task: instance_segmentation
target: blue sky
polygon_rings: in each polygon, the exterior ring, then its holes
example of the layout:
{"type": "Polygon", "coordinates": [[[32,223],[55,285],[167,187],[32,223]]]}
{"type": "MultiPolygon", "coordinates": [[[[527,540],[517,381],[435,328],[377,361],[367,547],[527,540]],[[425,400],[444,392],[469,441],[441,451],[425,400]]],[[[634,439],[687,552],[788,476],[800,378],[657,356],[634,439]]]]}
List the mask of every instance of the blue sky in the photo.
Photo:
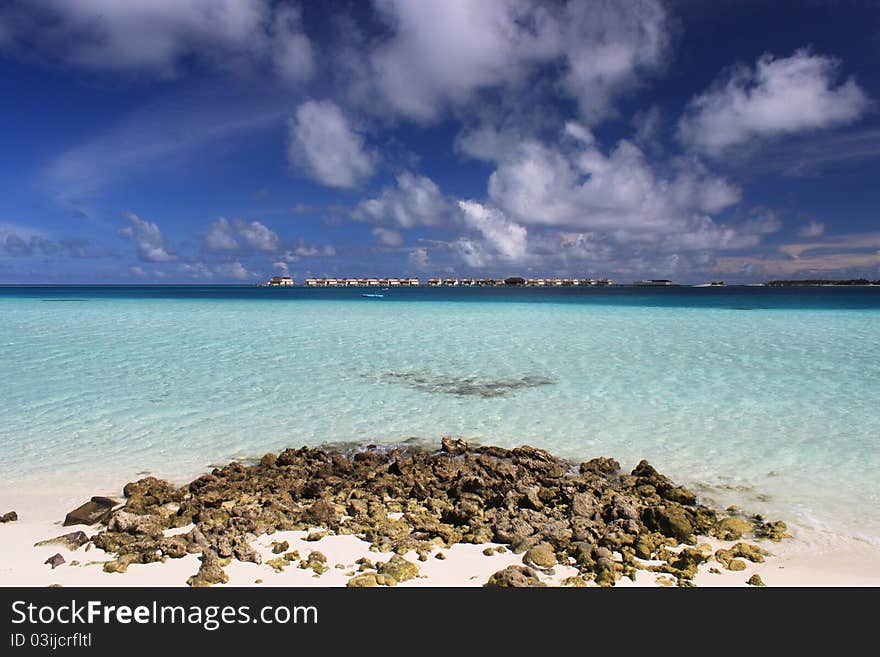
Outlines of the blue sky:
{"type": "Polygon", "coordinates": [[[609,276],[621,282],[647,277],[748,282],[778,278],[880,276],[880,69],[880,4],[868,1],[788,2],[653,0],[578,2],[419,0],[318,3],[259,0],[14,0],[0,5],[0,283],[250,283],[272,276],[462,275],[609,276]]]}

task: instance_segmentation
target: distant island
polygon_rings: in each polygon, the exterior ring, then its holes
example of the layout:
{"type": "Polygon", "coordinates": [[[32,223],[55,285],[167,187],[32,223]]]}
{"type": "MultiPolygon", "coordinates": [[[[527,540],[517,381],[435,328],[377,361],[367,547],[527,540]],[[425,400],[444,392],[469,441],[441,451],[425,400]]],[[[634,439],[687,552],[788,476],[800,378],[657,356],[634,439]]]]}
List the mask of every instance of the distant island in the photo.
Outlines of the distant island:
{"type": "Polygon", "coordinates": [[[822,279],[784,280],[775,280],[766,282],[765,286],[854,286],[859,285],[863,286],[872,285],[880,285],[880,280],[871,281],[863,278],[857,279],[838,280],[822,279]]]}

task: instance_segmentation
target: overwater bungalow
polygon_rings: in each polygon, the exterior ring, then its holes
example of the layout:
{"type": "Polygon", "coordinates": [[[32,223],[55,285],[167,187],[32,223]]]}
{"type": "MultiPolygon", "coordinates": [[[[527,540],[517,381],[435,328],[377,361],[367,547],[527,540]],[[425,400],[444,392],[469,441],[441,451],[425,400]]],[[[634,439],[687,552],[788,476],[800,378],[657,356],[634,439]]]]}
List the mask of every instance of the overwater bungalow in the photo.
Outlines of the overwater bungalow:
{"type": "Polygon", "coordinates": [[[267,286],[292,286],[294,283],[292,277],[286,277],[276,276],[269,279],[267,286]]]}
{"type": "Polygon", "coordinates": [[[428,279],[427,284],[429,286],[440,286],[441,284],[441,279],[437,278],[430,278],[432,279],[428,279]]]}

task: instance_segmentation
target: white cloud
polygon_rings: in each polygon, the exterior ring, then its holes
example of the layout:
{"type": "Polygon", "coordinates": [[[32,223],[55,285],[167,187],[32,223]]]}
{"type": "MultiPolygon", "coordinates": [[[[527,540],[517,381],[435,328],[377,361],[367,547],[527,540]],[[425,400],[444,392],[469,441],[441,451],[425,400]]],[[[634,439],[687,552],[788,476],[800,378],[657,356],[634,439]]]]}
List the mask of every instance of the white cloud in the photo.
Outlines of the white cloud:
{"type": "Polygon", "coordinates": [[[221,264],[215,267],[215,272],[219,275],[238,280],[242,280],[253,279],[259,275],[255,272],[250,271],[240,262],[236,261],[234,262],[221,264]]]}
{"type": "Polygon", "coordinates": [[[491,259],[481,244],[478,242],[468,238],[463,237],[456,241],[452,246],[466,266],[473,268],[484,268],[490,264],[491,259]]]}
{"type": "Polygon", "coordinates": [[[597,3],[573,2],[567,5],[563,23],[563,40],[568,68],[563,78],[563,85],[578,102],[582,118],[591,124],[614,113],[614,102],[617,97],[637,85],[640,73],[656,70],[664,64],[669,38],[668,17],[662,4],[654,0],[628,0],[624,2],[609,2],[597,3]]]}
{"type": "Polygon", "coordinates": [[[225,217],[221,217],[211,225],[208,232],[205,237],[204,242],[205,249],[210,252],[226,251],[230,251],[238,249],[239,245],[233,234],[233,227],[225,217]]]}
{"type": "Polygon", "coordinates": [[[662,66],[668,38],[667,16],[661,4],[655,0],[592,3],[574,2],[558,5],[528,0],[497,0],[490,2],[473,2],[469,0],[380,0],[377,4],[381,15],[392,31],[392,37],[371,53],[370,64],[377,88],[395,111],[420,121],[435,120],[446,108],[463,106],[482,90],[500,88],[517,93],[539,66],[547,66],[559,71],[561,88],[579,104],[583,119],[593,123],[613,113],[614,99],[637,84],[640,73],[662,66]]]}
{"type": "Polygon", "coordinates": [[[379,243],[388,246],[400,246],[403,242],[403,237],[399,231],[392,229],[380,227],[373,227],[372,233],[379,243]]]}
{"type": "Polygon", "coordinates": [[[822,236],[825,231],[825,227],[824,223],[814,220],[810,220],[807,224],[803,226],[798,230],[798,234],[803,237],[807,237],[809,238],[822,236]]]}
{"type": "Polygon", "coordinates": [[[243,247],[237,238],[242,238],[246,247],[258,251],[275,252],[280,249],[280,241],[277,234],[259,221],[248,222],[238,219],[233,222],[228,221],[225,217],[221,217],[211,224],[203,242],[205,250],[209,252],[238,251],[243,247]]]}
{"type": "Polygon", "coordinates": [[[501,212],[472,201],[460,201],[458,205],[462,212],[465,225],[479,232],[483,237],[484,243],[494,250],[502,258],[513,261],[520,261],[526,256],[527,244],[527,229],[507,219],[501,212]]]}
{"type": "Polygon", "coordinates": [[[650,163],[639,148],[629,141],[622,140],[606,154],[583,126],[569,123],[564,130],[570,141],[552,147],[534,140],[525,141],[507,158],[502,160],[489,178],[489,199],[511,220],[524,225],[547,226],[601,232],[620,243],[651,243],[670,246],[676,243],[685,248],[732,248],[741,241],[752,242],[757,233],[754,225],[720,226],[710,216],[733,206],[740,198],[740,190],[728,182],[711,174],[696,160],[682,159],[672,162],[662,176],[650,163]]]}
{"type": "Polygon", "coordinates": [[[430,263],[428,252],[425,247],[420,247],[410,251],[408,258],[410,262],[416,267],[420,269],[427,269],[430,263]]]}
{"type": "Polygon", "coordinates": [[[442,223],[451,210],[451,205],[435,183],[427,177],[405,172],[396,176],[396,187],[386,187],[377,198],[368,199],[358,204],[353,213],[353,218],[376,224],[384,224],[401,228],[435,225],[442,223]]]}
{"type": "Polygon", "coordinates": [[[736,67],[729,75],[719,81],[708,91],[693,98],[679,124],[679,137],[689,147],[712,156],[720,156],[729,148],[752,141],[837,126],[853,122],[867,110],[870,100],[852,77],[836,85],[840,60],[799,49],[789,58],[777,58],[765,53],[758,61],[754,69],[743,66],[736,67]]]}
{"type": "Polygon", "coordinates": [[[202,279],[210,279],[214,277],[214,274],[206,264],[201,262],[196,262],[192,263],[182,263],[179,268],[181,272],[182,272],[193,278],[202,279]]]}
{"type": "Polygon", "coordinates": [[[126,213],[129,225],[119,230],[120,235],[135,242],[138,248],[138,258],[145,262],[165,262],[177,260],[177,256],[171,253],[157,224],[141,218],[133,213],[126,213]]]}
{"type": "Polygon", "coordinates": [[[250,55],[264,47],[265,34],[262,28],[271,10],[266,0],[105,0],[34,0],[21,7],[13,7],[0,14],[0,20],[13,25],[20,39],[72,66],[91,70],[125,72],[146,72],[169,76],[174,75],[179,61],[185,57],[194,56],[221,63],[235,56],[250,55]]]}
{"type": "Polygon", "coordinates": [[[373,174],[376,156],[365,148],[364,137],[351,126],[339,106],[329,100],[321,101],[308,101],[300,105],[288,124],[288,160],[291,166],[302,170],[319,183],[332,187],[354,188],[373,174]]]}
{"type": "Polygon", "coordinates": [[[289,270],[288,263],[282,260],[283,261],[277,261],[272,263],[274,269],[282,275],[289,275],[289,270]]]}
{"type": "Polygon", "coordinates": [[[301,83],[312,77],[315,67],[313,51],[309,38],[303,33],[301,13],[298,7],[279,5],[276,10],[273,22],[272,33],[273,37],[272,54],[273,61],[280,77],[289,82],[301,83]]]}
{"type": "Polygon", "coordinates": [[[79,69],[102,72],[174,77],[184,69],[183,62],[195,59],[202,63],[228,70],[271,62],[281,79],[299,83],[310,78],[314,70],[311,43],[303,31],[297,4],[278,4],[266,0],[31,0],[0,9],[0,46],[39,55],[79,69]]]}
{"type": "Polygon", "coordinates": [[[278,235],[263,224],[257,221],[246,222],[241,220],[236,220],[236,228],[239,234],[250,248],[260,251],[274,252],[278,250],[280,245],[278,235]]]}

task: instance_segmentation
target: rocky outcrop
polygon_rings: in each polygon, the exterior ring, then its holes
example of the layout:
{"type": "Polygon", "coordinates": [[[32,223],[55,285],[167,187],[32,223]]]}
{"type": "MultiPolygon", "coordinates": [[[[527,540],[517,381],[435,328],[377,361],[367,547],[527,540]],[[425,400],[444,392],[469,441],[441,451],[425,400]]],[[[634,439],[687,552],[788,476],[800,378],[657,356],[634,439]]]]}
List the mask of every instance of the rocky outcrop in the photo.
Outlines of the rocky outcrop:
{"type": "MultiPolygon", "coordinates": [[[[604,456],[575,465],[538,448],[472,447],[460,438],[444,438],[438,451],[368,446],[344,452],[302,447],[264,456],[256,465],[229,463],[179,488],[152,476],[126,485],[126,505],[114,511],[115,501],[98,498],[69,514],[79,521],[101,520],[105,528],[92,538],[94,545],[116,556],[116,572],[132,563],[146,563],[201,553],[202,565],[190,584],[202,586],[225,581],[222,566],[229,558],[259,563],[259,556],[249,544],[256,537],[278,531],[323,529],[309,537],[318,540],[328,533],[354,535],[370,543],[375,551],[397,553],[386,564],[362,565],[349,586],[393,585],[419,575],[417,565],[398,556],[414,550],[421,558],[457,543],[501,543],[523,557],[524,566],[512,566],[492,576],[496,586],[537,585],[541,581],[533,568],[548,570],[559,564],[573,564],[581,581],[610,587],[622,577],[634,577],[641,559],[659,561],[653,568],[685,586],[711,553],[694,547],[697,535],[784,537],[785,524],[719,513],[699,503],[695,495],[642,461],[629,473],[621,471],[618,461],[604,456]],[[166,530],[190,526],[196,526],[186,533],[166,538],[166,530]]],[[[320,575],[328,567],[319,558],[291,556],[285,542],[274,542],[269,566],[280,570],[295,563],[320,575]]],[[[760,557],[742,546],[718,559],[721,563],[760,557]]]]}

